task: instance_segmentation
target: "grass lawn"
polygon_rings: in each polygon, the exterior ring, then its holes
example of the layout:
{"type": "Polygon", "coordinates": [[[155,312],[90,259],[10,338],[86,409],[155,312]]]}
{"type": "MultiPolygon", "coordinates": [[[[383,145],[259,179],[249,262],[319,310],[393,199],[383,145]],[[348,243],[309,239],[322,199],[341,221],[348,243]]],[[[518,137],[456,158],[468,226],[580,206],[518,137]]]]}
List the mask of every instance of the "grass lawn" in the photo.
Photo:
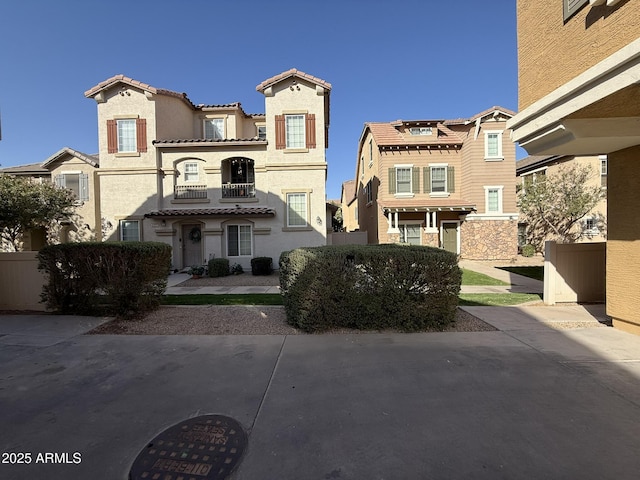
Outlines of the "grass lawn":
{"type": "Polygon", "coordinates": [[[192,294],[190,295],[165,295],[163,298],[163,305],[282,305],[283,303],[281,294],[192,294]]]}
{"type": "Polygon", "coordinates": [[[522,266],[514,267],[508,266],[506,267],[497,267],[502,270],[532,278],[537,280],[544,281],[544,266],[522,266]]]}
{"type": "Polygon", "coordinates": [[[541,296],[537,294],[513,293],[502,293],[498,294],[490,293],[480,293],[476,294],[459,294],[459,306],[501,306],[516,305],[528,302],[541,301],[541,296]]]}
{"type": "Polygon", "coordinates": [[[462,285],[469,285],[492,286],[506,286],[510,284],[495,278],[480,273],[465,269],[462,269],[462,285]]]}

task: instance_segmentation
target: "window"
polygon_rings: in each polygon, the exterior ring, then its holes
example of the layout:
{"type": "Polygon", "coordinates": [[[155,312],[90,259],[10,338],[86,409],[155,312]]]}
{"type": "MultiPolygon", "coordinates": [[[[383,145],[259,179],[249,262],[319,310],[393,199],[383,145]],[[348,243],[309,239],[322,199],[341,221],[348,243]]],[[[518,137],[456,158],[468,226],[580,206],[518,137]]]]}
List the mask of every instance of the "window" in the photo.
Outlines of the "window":
{"type": "Polygon", "coordinates": [[[563,6],[563,18],[565,22],[576,13],[585,5],[590,2],[587,0],[562,0],[563,6]]]}
{"type": "Polygon", "coordinates": [[[606,188],[607,186],[607,171],[608,167],[607,160],[607,156],[600,156],[600,173],[601,187],[606,188]]]}
{"type": "Polygon", "coordinates": [[[252,256],[252,234],[250,225],[229,225],[227,228],[227,248],[228,256],[232,257],[237,256],[252,256]]]}
{"type": "Polygon", "coordinates": [[[371,167],[373,164],[373,144],[371,139],[369,142],[369,165],[367,166],[371,167]]]}
{"type": "Polygon", "coordinates": [[[307,227],[307,193],[287,193],[287,227],[307,227]]]}
{"type": "Polygon", "coordinates": [[[216,118],[214,119],[204,119],[204,129],[205,139],[214,140],[221,140],[225,138],[224,133],[224,118],[216,118]]]}
{"type": "Polygon", "coordinates": [[[304,123],[305,115],[285,115],[286,144],[286,148],[296,149],[294,148],[305,148],[305,134],[304,123]]]}
{"type": "Polygon", "coordinates": [[[129,119],[125,120],[117,120],[118,152],[128,153],[129,152],[136,152],[136,124],[134,119],[129,119]]]}
{"type": "Polygon", "coordinates": [[[503,160],[502,149],[502,131],[486,131],[485,134],[485,159],[499,160],[503,160]]]}
{"type": "Polygon", "coordinates": [[[502,213],[502,196],[503,186],[485,186],[485,209],[486,213],[502,213]]]}
{"type": "Polygon", "coordinates": [[[258,135],[258,139],[263,140],[267,139],[266,138],[266,126],[258,126],[257,129],[258,135]]]}
{"type": "Polygon", "coordinates": [[[414,245],[421,245],[421,239],[420,224],[399,224],[400,236],[400,242],[409,244],[414,245]]]}
{"type": "Polygon", "coordinates": [[[447,188],[446,181],[447,176],[446,174],[447,168],[443,166],[441,167],[430,167],[431,172],[431,193],[443,193],[447,192],[447,188]]]}
{"type": "Polygon", "coordinates": [[[138,118],[116,119],[107,120],[107,147],[108,153],[116,153],[129,154],[134,153],[147,152],[146,119],[138,118]]]}
{"type": "Polygon", "coordinates": [[[412,193],[412,167],[396,167],[396,193],[412,193]]]}
{"type": "Polygon", "coordinates": [[[120,241],[140,241],[140,225],[138,220],[120,220],[120,241]]]}
{"type": "Polygon", "coordinates": [[[432,128],[430,127],[414,127],[410,128],[410,133],[412,136],[415,135],[432,135],[432,128]]]}
{"type": "Polygon", "coordinates": [[[194,162],[185,163],[185,172],[184,176],[185,182],[197,182],[199,178],[198,168],[198,164],[194,162]]]}
{"type": "Polygon", "coordinates": [[[372,181],[370,179],[365,186],[365,191],[366,199],[367,203],[372,203],[373,199],[372,185],[372,181]]]}
{"type": "Polygon", "coordinates": [[[64,173],[55,177],[55,182],[58,187],[70,189],[74,194],[78,201],[84,202],[89,200],[88,175],[80,173],[64,173]]]}
{"type": "Polygon", "coordinates": [[[315,114],[303,113],[275,115],[275,131],[276,149],[307,149],[316,148],[315,114]]]}

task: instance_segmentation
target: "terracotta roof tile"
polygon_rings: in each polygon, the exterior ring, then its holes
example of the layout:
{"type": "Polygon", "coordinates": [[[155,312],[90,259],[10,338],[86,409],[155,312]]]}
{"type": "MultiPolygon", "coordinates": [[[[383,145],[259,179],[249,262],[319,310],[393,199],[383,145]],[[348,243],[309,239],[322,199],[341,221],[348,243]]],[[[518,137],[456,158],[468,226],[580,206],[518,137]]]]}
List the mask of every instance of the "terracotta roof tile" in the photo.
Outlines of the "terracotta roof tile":
{"type": "Polygon", "coordinates": [[[155,211],[153,211],[145,215],[145,217],[170,217],[193,216],[275,216],[275,209],[264,207],[229,207],[225,208],[191,209],[170,209],[155,211]]]}
{"type": "Polygon", "coordinates": [[[463,143],[461,138],[454,132],[439,122],[434,128],[437,130],[437,135],[405,135],[397,128],[393,125],[401,126],[404,122],[398,120],[397,122],[381,123],[366,123],[364,127],[369,127],[378,146],[395,146],[418,145],[454,145],[463,143]]]}
{"type": "Polygon", "coordinates": [[[41,163],[36,163],[32,164],[27,164],[8,167],[0,169],[0,174],[21,175],[49,175],[50,171],[42,167],[41,163]]]}
{"type": "Polygon", "coordinates": [[[287,78],[295,76],[302,79],[309,81],[315,84],[323,87],[329,90],[332,88],[331,84],[317,77],[315,77],[299,70],[293,68],[265,80],[256,86],[256,90],[260,92],[264,91],[267,88],[287,78]]]}
{"type": "Polygon", "coordinates": [[[502,112],[511,117],[515,116],[517,112],[498,106],[494,106],[476,114],[469,118],[465,118],[449,119],[442,122],[446,125],[454,125],[467,124],[473,122],[478,118],[481,118],[495,111],[502,112]]]}
{"type": "Polygon", "coordinates": [[[222,139],[218,140],[208,139],[171,139],[153,140],[153,145],[181,144],[200,144],[204,143],[217,144],[222,144],[245,143],[249,142],[259,144],[265,144],[268,142],[264,139],[255,138],[239,139],[222,139]]]}
{"type": "Polygon", "coordinates": [[[69,155],[77,158],[83,161],[89,165],[95,167],[99,167],[99,159],[98,155],[91,155],[72,149],[68,147],[64,147],[53,155],[48,158],[41,164],[43,168],[46,168],[54,162],[60,159],[66,155],[69,155]]]}
{"type": "Polygon", "coordinates": [[[530,156],[520,160],[516,161],[516,174],[518,175],[525,172],[530,169],[534,169],[542,166],[562,157],[561,155],[548,155],[544,156],[530,156]]]}

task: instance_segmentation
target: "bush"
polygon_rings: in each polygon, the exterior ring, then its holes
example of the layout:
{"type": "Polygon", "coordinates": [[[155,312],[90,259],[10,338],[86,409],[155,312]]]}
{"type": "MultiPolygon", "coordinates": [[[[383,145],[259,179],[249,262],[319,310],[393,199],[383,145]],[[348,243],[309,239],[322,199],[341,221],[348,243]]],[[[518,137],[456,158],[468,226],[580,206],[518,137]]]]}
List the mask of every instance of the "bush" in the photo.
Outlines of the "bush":
{"type": "Polygon", "coordinates": [[[535,253],[535,248],[532,244],[527,244],[522,247],[522,255],[525,257],[533,257],[535,253]]]}
{"type": "Polygon", "coordinates": [[[210,277],[219,277],[228,276],[230,273],[229,263],[228,259],[220,258],[214,258],[208,261],[208,272],[210,277]]]}
{"type": "Polygon", "coordinates": [[[231,273],[234,275],[238,275],[243,273],[244,271],[242,265],[235,263],[231,268],[231,273]]]}
{"type": "Polygon", "coordinates": [[[323,331],[338,328],[375,329],[396,329],[404,331],[417,331],[427,329],[442,329],[454,320],[461,283],[461,271],[457,264],[457,256],[444,250],[428,247],[392,245],[377,245],[359,246],[350,245],[303,248],[281,253],[280,262],[280,285],[288,323],[307,332],[323,331]]]}
{"type": "Polygon", "coordinates": [[[39,267],[49,277],[41,296],[47,307],[59,313],[70,314],[113,314],[123,316],[133,316],[143,311],[157,307],[166,288],[167,280],[171,264],[171,247],[163,243],[147,242],[105,243],[99,242],[85,242],[46,246],[38,253],[39,267]]]}
{"type": "Polygon", "coordinates": [[[273,272],[273,259],[270,257],[256,257],[251,259],[251,267],[253,275],[271,275],[273,272]]]}

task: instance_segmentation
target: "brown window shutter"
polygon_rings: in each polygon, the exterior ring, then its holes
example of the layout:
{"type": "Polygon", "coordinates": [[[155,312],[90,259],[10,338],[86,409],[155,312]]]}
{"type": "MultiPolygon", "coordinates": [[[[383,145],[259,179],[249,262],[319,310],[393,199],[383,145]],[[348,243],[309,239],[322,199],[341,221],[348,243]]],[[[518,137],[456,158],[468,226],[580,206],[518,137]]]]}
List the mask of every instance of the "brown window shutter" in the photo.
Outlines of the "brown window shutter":
{"type": "Polygon", "coordinates": [[[137,150],[139,152],[147,152],[147,147],[146,124],[146,119],[137,118],[136,121],[136,128],[137,150]]]}
{"type": "Polygon", "coordinates": [[[306,129],[305,133],[306,141],[306,148],[316,148],[316,137],[315,118],[315,114],[306,114],[306,129]]]}
{"type": "Polygon", "coordinates": [[[412,193],[416,194],[420,193],[420,168],[418,167],[413,167],[412,170],[412,193]]]}
{"type": "Polygon", "coordinates": [[[118,149],[117,142],[117,127],[116,120],[107,120],[107,141],[108,153],[117,153],[118,149]]]}
{"type": "Polygon", "coordinates": [[[285,149],[286,145],[285,123],[285,119],[284,115],[275,115],[275,129],[276,145],[276,149],[285,149]]]}

